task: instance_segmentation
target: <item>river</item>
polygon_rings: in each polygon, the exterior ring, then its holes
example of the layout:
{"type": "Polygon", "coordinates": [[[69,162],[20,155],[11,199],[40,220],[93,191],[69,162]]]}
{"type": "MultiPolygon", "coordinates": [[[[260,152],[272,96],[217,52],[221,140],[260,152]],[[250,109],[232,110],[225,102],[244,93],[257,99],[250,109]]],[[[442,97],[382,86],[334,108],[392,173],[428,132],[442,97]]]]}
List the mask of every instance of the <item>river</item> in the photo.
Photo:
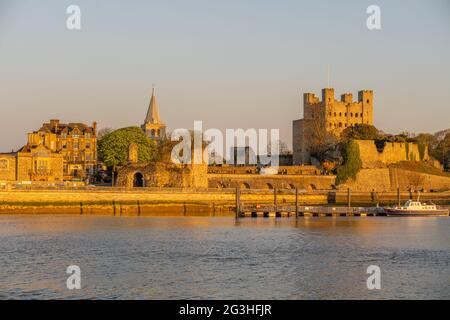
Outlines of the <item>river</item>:
{"type": "Polygon", "coordinates": [[[439,299],[450,299],[450,218],[327,217],[293,218],[173,217],[123,217],[44,215],[0,215],[0,299],[439,299]],[[71,265],[79,266],[81,273],[81,290],[70,290],[66,288],[67,268],[71,265]],[[381,273],[381,290],[369,290],[366,285],[367,269],[371,265],[379,266],[381,273]]]}

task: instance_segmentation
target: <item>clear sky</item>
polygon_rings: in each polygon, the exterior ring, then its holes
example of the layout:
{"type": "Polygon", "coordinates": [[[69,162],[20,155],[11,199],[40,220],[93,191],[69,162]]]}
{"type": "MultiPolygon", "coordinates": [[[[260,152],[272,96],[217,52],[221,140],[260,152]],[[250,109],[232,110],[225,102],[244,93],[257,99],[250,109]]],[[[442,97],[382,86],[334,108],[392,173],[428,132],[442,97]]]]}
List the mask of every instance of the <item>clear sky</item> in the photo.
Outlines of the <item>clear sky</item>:
{"type": "Polygon", "coordinates": [[[320,94],[320,89],[327,86],[327,70],[330,69],[330,85],[335,88],[337,96],[345,92],[357,93],[359,89],[373,89],[375,93],[375,125],[382,130],[395,133],[400,131],[433,132],[450,127],[450,0],[418,1],[366,1],[232,0],[124,1],[102,0],[0,0],[0,152],[16,149],[26,142],[26,133],[38,129],[41,123],[51,118],[59,118],[65,122],[98,122],[100,127],[120,127],[141,124],[145,116],[152,84],[156,85],[161,116],[170,128],[192,128],[194,120],[204,120],[204,127],[229,128],[280,128],[281,139],[291,144],[291,123],[302,116],[302,95],[305,91],[320,94]],[[69,31],[66,27],[66,8],[72,4],[80,5],[82,15],[82,31],[69,31]],[[373,3],[381,7],[382,31],[369,31],[366,26],[366,8],[373,3]]]}

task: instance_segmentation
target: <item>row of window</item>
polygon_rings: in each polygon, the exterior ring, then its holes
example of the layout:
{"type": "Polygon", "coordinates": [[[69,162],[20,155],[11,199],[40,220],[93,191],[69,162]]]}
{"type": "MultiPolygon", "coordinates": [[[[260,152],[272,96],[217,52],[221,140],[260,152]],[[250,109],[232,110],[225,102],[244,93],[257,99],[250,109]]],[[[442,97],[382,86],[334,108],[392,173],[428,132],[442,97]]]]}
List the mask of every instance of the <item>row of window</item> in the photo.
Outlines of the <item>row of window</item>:
{"type": "MultiPolygon", "coordinates": [[[[354,112],[350,113],[350,117],[356,117],[354,118],[363,117],[363,113],[352,113],[354,112]]],[[[339,115],[339,117],[342,117],[342,112],[336,113],[335,111],[334,113],[330,112],[329,113],[330,118],[333,114],[335,118],[337,116],[339,115]]],[[[346,113],[345,111],[344,116],[347,117],[347,112],[346,113]]]]}
{"type": "MultiPolygon", "coordinates": [[[[66,139],[68,136],[73,138],[75,139],[80,137],[80,135],[75,133],[70,134],[72,135],[67,135],[67,133],[62,133],[61,136],[64,139],[66,139]]],[[[84,136],[86,139],[90,139],[92,136],[92,134],[90,133],[85,133],[84,136]]],[[[83,136],[82,134],[81,136],[83,136]]]]}
{"type": "MultiPolygon", "coordinates": [[[[329,126],[329,128],[340,128],[344,127],[347,128],[348,126],[348,124],[346,123],[343,124],[342,122],[336,123],[331,123],[330,121],[329,126]]],[[[354,126],[356,124],[351,123],[350,126],[354,126]]],[[[366,123],[368,124],[369,122],[367,121],[366,123]]]]}

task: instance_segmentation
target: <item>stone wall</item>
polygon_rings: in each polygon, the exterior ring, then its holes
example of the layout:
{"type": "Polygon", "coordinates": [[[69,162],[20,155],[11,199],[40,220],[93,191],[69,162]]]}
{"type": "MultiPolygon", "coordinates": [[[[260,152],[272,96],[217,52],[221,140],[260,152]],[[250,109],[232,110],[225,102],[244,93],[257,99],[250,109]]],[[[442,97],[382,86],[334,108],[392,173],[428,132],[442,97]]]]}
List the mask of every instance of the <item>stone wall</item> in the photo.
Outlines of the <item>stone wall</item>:
{"type": "Polygon", "coordinates": [[[242,189],[270,189],[274,188],[281,189],[292,189],[296,188],[309,190],[322,189],[330,189],[334,188],[335,180],[335,176],[295,175],[266,175],[244,174],[208,174],[208,180],[209,188],[234,188],[239,187],[242,189]]]}
{"type": "Polygon", "coordinates": [[[379,191],[394,191],[399,187],[402,191],[409,190],[450,190],[450,177],[426,174],[422,173],[395,168],[379,168],[377,169],[361,169],[355,181],[350,181],[338,187],[342,189],[350,188],[354,190],[363,191],[370,191],[374,190],[379,191]]]}
{"type": "Polygon", "coordinates": [[[390,164],[397,163],[403,161],[429,161],[428,149],[425,145],[424,153],[422,159],[420,155],[419,146],[417,143],[401,142],[385,142],[384,147],[380,146],[378,150],[374,140],[355,140],[359,147],[362,164],[362,168],[376,168],[385,167],[390,164]]]}

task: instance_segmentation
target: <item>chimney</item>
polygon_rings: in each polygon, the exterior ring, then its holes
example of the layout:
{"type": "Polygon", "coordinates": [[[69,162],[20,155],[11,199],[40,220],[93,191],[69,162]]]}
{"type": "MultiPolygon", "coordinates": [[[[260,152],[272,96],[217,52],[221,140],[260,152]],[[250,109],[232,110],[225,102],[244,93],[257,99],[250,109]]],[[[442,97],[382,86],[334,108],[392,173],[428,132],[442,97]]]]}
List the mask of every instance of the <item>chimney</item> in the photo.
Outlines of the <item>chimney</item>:
{"type": "Polygon", "coordinates": [[[58,128],[59,122],[61,122],[57,119],[51,119],[50,122],[51,129],[55,131],[56,132],[58,128]]]}

